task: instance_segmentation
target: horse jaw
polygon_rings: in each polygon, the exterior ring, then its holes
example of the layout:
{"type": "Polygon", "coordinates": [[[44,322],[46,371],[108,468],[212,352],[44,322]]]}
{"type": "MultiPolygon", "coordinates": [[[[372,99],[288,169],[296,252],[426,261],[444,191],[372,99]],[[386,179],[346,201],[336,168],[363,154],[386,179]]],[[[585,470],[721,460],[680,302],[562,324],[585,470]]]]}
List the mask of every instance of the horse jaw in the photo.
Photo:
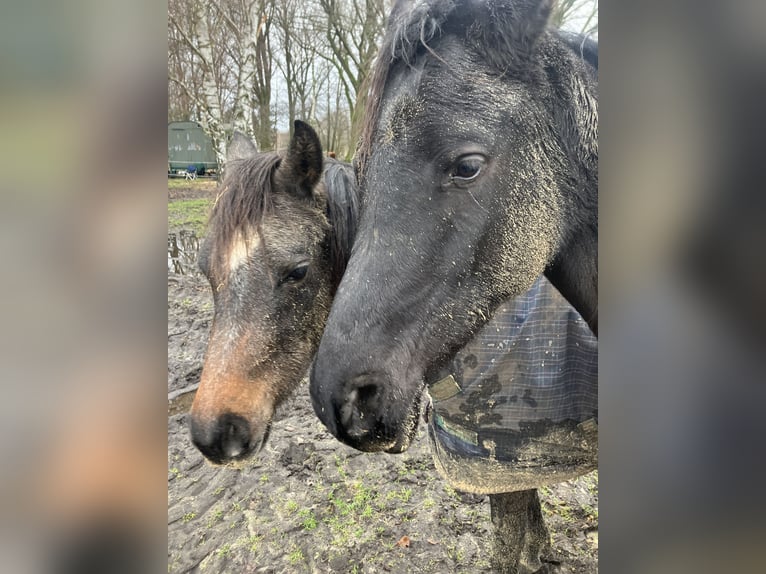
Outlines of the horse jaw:
{"type": "Polygon", "coordinates": [[[594,334],[598,337],[598,278],[597,255],[597,230],[590,231],[586,230],[567,243],[557,254],[552,263],[545,271],[545,275],[564,297],[580,314],[588,324],[594,334]]]}

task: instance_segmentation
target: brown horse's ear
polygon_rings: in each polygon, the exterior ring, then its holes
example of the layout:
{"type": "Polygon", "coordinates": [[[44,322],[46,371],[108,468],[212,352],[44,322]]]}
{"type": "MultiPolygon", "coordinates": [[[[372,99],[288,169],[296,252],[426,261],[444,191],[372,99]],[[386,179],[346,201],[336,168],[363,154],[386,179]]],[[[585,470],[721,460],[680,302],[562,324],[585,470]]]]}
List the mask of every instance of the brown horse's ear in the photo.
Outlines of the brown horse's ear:
{"type": "Polygon", "coordinates": [[[289,144],[287,153],[278,170],[278,174],[283,185],[300,197],[308,198],[312,195],[314,187],[319,183],[323,166],[322,147],[318,136],[310,125],[300,120],[294,120],[294,132],[289,144]]]}
{"type": "Polygon", "coordinates": [[[490,64],[502,71],[523,67],[530,57],[537,41],[547,27],[554,0],[466,0],[473,9],[475,16],[467,31],[467,37],[486,57],[490,64]]]}

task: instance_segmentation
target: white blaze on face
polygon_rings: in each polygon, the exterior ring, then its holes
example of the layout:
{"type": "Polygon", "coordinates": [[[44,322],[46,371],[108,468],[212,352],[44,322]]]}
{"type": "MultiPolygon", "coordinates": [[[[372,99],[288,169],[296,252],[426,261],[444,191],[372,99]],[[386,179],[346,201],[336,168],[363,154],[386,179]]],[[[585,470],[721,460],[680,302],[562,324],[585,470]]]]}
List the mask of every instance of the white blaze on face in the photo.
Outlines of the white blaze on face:
{"type": "Polygon", "coordinates": [[[250,239],[246,239],[242,232],[238,232],[231,243],[227,257],[227,266],[229,273],[233,272],[248,260],[251,250],[257,243],[256,234],[252,234],[250,239]]]}

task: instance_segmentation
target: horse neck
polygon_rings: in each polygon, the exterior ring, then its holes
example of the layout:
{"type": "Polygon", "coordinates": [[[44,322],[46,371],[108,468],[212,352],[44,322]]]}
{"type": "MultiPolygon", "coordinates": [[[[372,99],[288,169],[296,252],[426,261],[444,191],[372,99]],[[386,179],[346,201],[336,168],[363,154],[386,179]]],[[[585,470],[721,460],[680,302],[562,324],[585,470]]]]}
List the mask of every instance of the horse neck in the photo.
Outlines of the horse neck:
{"type": "Polygon", "coordinates": [[[555,45],[551,47],[559,57],[553,59],[561,69],[552,66],[548,69],[553,89],[559,100],[575,107],[566,110],[566,105],[554,107],[553,116],[558,119],[557,124],[567,126],[560,136],[565,151],[579,180],[577,187],[567,191],[580,199],[569,208],[568,218],[571,222],[558,251],[545,273],[551,282],[582,316],[596,335],[598,331],[598,268],[597,264],[598,246],[598,177],[597,100],[595,95],[588,95],[588,90],[597,86],[597,45],[591,41],[588,45],[589,52],[574,51],[571,37],[568,42],[565,35],[563,49],[555,45]],[[568,73],[579,75],[580,93],[571,93],[572,83],[561,81],[568,73]],[[589,65],[583,66],[576,61],[582,57],[589,65]]]}
{"type": "Polygon", "coordinates": [[[594,334],[598,336],[598,273],[597,260],[598,244],[597,229],[595,225],[588,225],[572,236],[557,254],[552,263],[544,273],[551,282],[587,322],[594,334]]]}

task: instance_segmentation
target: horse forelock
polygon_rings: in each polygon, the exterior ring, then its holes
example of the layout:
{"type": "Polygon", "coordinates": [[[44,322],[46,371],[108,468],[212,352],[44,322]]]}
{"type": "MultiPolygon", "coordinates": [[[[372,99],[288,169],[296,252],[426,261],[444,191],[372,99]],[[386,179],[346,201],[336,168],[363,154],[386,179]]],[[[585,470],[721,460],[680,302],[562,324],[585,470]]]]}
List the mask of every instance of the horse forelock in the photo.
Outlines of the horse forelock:
{"type": "Polygon", "coordinates": [[[281,156],[275,152],[270,153],[260,153],[245,159],[231,161],[226,167],[224,179],[211,212],[209,223],[211,229],[212,251],[214,255],[214,266],[225,266],[230,252],[235,251],[240,243],[248,240],[251,230],[259,228],[265,215],[273,209],[274,202],[273,175],[280,164],[281,156]]]}
{"type": "Polygon", "coordinates": [[[355,166],[358,182],[363,180],[381,110],[382,97],[388,80],[390,71],[397,62],[411,63],[420,48],[429,49],[428,42],[440,34],[444,23],[457,7],[455,0],[419,0],[413,3],[409,0],[398,0],[392,9],[384,38],[367,82],[367,94],[362,131],[355,156],[355,166]]]}
{"type": "Polygon", "coordinates": [[[236,231],[247,226],[257,226],[263,218],[273,207],[273,176],[281,161],[281,156],[275,152],[257,154],[249,158],[231,161],[227,167],[221,190],[216,199],[210,218],[223,245],[227,245],[236,231]]]}

